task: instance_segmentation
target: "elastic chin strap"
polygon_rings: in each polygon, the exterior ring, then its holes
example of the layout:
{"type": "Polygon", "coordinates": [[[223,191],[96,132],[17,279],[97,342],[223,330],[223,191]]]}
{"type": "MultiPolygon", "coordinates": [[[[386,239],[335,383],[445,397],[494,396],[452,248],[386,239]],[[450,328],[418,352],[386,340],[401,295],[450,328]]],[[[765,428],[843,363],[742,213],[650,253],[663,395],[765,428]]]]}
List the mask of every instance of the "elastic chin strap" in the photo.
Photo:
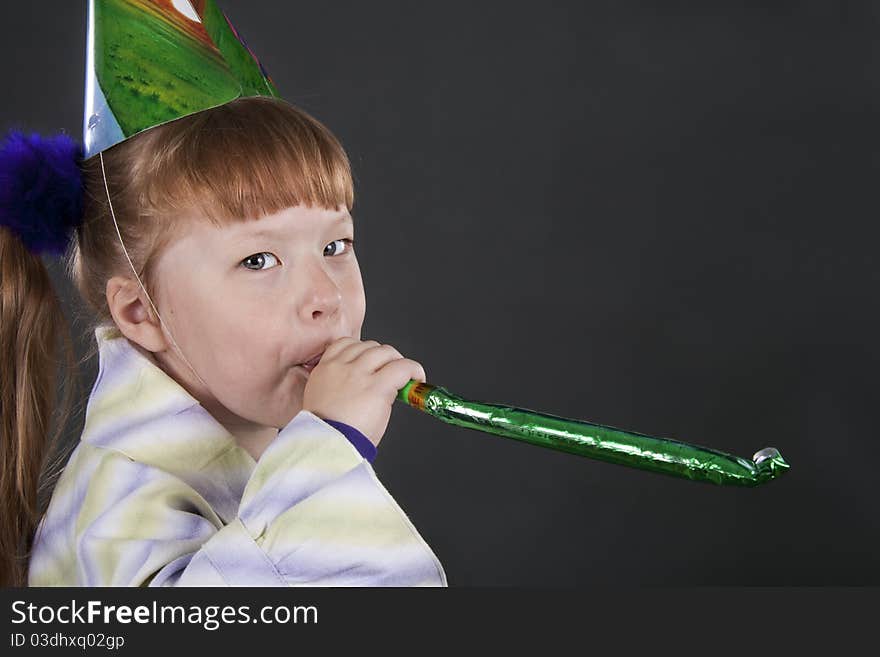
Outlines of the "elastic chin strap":
{"type": "Polygon", "coordinates": [[[160,315],[148,292],[145,288],[133,264],[122,239],[115,215],[109,191],[106,175],[102,151],[99,154],[104,185],[111,216],[121,245],[124,253],[139,284],[157,317],[159,318],[160,324],[173,346],[178,356],[182,359],[205,388],[208,389],[206,382],[200,377],[188,360],[181,351],[169,329],[160,315]]]}

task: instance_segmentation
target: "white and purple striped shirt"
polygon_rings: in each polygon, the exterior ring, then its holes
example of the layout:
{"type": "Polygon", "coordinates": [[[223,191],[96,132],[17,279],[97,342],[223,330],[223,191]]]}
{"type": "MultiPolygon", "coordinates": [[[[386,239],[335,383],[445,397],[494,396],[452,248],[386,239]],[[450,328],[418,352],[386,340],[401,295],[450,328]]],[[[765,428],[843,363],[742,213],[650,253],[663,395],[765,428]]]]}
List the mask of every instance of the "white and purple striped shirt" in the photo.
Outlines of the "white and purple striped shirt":
{"type": "Polygon", "coordinates": [[[356,429],[301,411],[281,431],[256,462],[187,391],[129,343],[114,327],[100,327],[94,332],[99,346],[99,372],[88,402],[82,436],[56,486],[46,514],[36,532],[27,580],[32,586],[447,586],[446,576],[439,560],[377,477],[370,463],[375,449],[356,429]]]}

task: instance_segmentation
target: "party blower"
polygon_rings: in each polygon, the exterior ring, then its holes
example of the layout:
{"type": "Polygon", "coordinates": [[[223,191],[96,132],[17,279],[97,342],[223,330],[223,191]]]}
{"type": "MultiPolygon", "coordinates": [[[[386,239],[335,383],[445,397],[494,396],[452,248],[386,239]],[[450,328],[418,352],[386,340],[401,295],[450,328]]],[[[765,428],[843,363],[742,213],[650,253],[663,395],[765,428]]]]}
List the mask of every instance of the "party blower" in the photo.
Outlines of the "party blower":
{"type": "Polygon", "coordinates": [[[444,422],[594,459],[719,485],[756,486],[777,478],[790,468],[777,449],[769,447],[760,450],[749,460],[722,452],[665,438],[659,438],[584,421],[560,417],[531,410],[461,398],[440,387],[412,380],[398,392],[397,399],[444,422]]]}

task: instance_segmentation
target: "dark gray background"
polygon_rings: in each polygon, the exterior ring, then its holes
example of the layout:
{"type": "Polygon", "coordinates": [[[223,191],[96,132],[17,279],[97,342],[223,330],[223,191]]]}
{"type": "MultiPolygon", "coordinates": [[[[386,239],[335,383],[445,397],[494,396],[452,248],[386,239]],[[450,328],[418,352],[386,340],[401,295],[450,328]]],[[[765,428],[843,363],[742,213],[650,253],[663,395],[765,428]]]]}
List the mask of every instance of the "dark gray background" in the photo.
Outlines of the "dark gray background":
{"type": "MultiPolygon", "coordinates": [[[[758,3],[513,2],[220,1],[286,97],[326,122],[348,148],[356,178],[356,240],[369,303],[363,337],[390,343],[425,365],[429,381],[466,397],[507,403],[693,442],[748,457],[761,446],[776,445],[793,467],[784,479],[756,489],[721,488],[596,462],[453,427],[397,404],[374,467],[446,567],[450,585],[767,584],[879,584],[876,450],[878,337],[876,193],[880,13],[876,3],[776,2],[770,10],[758,3]]],[[[86,2],[57,1],[3,4],[1,126],[81,134],[86,2]]],[[[94,362],[82,372],[86,394],[95,376],[94,362]]],[[[68,299],[73,293],[54,271],[68,299]]]]}

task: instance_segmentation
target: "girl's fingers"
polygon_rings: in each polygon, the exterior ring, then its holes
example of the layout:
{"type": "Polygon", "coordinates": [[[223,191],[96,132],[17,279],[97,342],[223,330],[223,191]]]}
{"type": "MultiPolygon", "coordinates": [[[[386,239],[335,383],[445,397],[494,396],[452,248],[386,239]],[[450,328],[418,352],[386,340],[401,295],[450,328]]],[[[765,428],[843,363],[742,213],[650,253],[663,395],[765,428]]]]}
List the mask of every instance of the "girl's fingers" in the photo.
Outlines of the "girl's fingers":
{"type": "Polygon", "coordinates": [[[350,337],[344,337],[336,340],[328,345],[321,358],[333,358],[340,352],[352,344],[352,343],[359,342],[356,338],[350,337]]]}
{"type": "Polygon", "coordinates": [[[392,388],[396,391],[402,388],[412,379],[425,383],[426,379],[425,371],[420,363],[410,359],[403,358],[388,362],[377,372],[377,376],[381,377],[382,385],[392,388]]]}
{"type": "Polygon", "coordinates": [[[426,377],[423,367],[418,362],[403,357],[399,351],[390,345],[381,344],[374,340],[362,341],[351,338],[342,338],[326,350],[322,360],[329,358],[348,364],[354,364],[371,374],[381,374],[382,385],[396,385],[398,390],[412,378],[425,383],[426,377]]]}
{"type": "Polygon", "coordinates": [[[379,343],[373,340],[367,341],[358,341],[351,344],[347,345],[337,354],[336,358],[344,363],[351,363],[356,359],[364,352],[370,349],[380,346],[379,343]]]}
{"type": "Polygon", "coordinates": [[[368,372],[373,373],[392,360],[402,359],[403,357],[398,350],[389,345],[378,345],[360,352],[356,359],[358,367],[364,367],[368,372]]]}

